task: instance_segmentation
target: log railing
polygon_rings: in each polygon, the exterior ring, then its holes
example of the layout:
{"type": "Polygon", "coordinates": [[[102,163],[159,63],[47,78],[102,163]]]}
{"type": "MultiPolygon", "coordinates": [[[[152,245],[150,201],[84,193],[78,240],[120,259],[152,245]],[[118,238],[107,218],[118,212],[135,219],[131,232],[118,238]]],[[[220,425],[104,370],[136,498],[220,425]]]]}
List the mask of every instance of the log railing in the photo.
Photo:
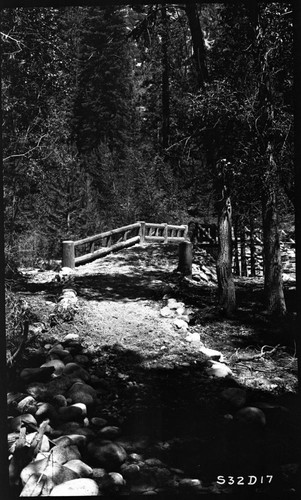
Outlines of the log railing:
{"type": "Polygon", "coordinates": [[[76,241],[67,240],[63,242],[63,249],[62,266],[74,269],[76,265],[83,264],[104,256],[112,252],[121,250],[137,243],[160,242],[165,243],[186,241],[188,232],[188,226],[184,225],[178,225],[147,223],[143,221],[138,222],[76,241]]]}

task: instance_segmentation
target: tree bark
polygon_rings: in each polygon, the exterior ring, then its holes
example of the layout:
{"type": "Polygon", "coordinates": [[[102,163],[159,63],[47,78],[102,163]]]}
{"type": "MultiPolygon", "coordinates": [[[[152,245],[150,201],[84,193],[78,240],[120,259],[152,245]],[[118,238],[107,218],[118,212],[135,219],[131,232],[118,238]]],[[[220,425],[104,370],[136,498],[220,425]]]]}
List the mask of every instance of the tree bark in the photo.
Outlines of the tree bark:
{"type": "Polygon", "coordinates": [[[165,150],[168,147],[169,143],[170,113],[170,102],[169,79],[169,73],[168,50],[169,37],[168,26],[168,21],[166,9],[166,6],[162,6],[162,23],[163,27],[162,34],[162,132],[162,146],[165,150]]]}
{"type": "Polygon", "coordinates": [[[246,277],[247,277],[247,269],[246,250],[246,238],[244,221],[242,221],[240,232],[241,260],[241,276],[246,277]]]}
{"type": "Polygon", "coordinates": [[[286,307],[283,288],[282,273],[282,267],[280,245],[279,225],[278,221],[277,200],[277,187],[278,183],[277,174],[277,168],[273,156],[273,150],[270,142],[267,149],[268,157],[268,168],[265,176],[263,190],[263,243],[264,265],[264,290],[265,302],[268,313],[283,316],[286,314],[286,307]]]}
{"type": "Polygon", "coordinates": [[[197,76],[198,84],[200,88],[204,88],[205,85],[208,81],[208,72],[206,62],[206,56],[205,49],[204,38],[200,23],[198,11],[196,3],[187,3],[185,7],[185,11],[188,19],[192,39],[193,49],[193,53],[194,57],[197,76]]]}
{"type": "Polygon", "coordinates": [[[250,223],[250,259],[251,273],[251,277],[255,277],[256,275],[256,251],[254,235],[254,222],[252,217],[251,216],[250,223]]]}
{"type": "Polygon", "coordinates": [[[231,223],[232,214],[231,199],[227,189],[223,185],[222,192],[222,197],[219,204],[220,208],[218,222],[218,228],[219,250],[217,261],[217,273],[219,297],[219,303],[221,310],[227,317],[231,317],[235,311],[236,307],[236,299],[234,282],[232,272],[232,221],[231,223]]]}

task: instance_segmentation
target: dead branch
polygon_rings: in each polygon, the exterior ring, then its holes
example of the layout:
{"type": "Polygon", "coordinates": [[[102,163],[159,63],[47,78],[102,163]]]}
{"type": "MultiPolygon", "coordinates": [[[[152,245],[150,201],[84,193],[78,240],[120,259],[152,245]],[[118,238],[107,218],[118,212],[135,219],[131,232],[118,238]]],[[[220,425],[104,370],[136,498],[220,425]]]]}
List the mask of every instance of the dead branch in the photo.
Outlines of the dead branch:
{"type": "Polygon", "coordinates": [[[267,355],[270,355],[274,353],[280,347],[280,343],[269,351],[263,350],[267,347],[271,347],[269,346],[264,346],[261,348],[261,352],[259,354],[251,355],[244,354],[239,356],[238,353],[238,349],[236,352],[234,356],[236,356],[236,359],[233,359],[233,362],[237,363],[246,361],[250,361],[257,360],[263,358],[267,355]]]}

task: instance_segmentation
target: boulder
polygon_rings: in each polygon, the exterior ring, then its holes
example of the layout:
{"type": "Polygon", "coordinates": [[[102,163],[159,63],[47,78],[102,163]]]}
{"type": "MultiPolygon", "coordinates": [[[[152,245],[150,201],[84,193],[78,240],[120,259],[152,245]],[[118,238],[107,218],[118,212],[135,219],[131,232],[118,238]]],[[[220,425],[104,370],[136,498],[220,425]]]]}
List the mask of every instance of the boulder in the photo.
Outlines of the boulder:
{"type": "Polygon", "coordinates": [[[68,405],[67,400],[65,396],[61,394],[57,394],[59,395],[54,395],[52,399],[53,403],[57,408],[62,407],[66,407],[68,405]]]}
{"type": "Polygon", "coordinates": [[[208,374],[209,375],[213,377],[222,378],[228,377],[232,375],[232,373],[231,369],[224,364],[222,363],[216,362],[212,362],[211,366],[206,370],[208,374]]]}
{"type": "Polygon", "coordinates": [[[160,311],[160,315],[163,317],[169,317],[173,315],[173,313],[171,309],[168,307],[167,306],[163,307],[160,311]]]}
{"type": "Polygon", "coordinates": [[[16,432],[20,431],[22,425],[26,424],[30,424],[34,426],[35,427],[37,426],[37,422],[33,415],[29,413],[28,413],[17,416],[10,420],[9,425],[11,433],[12,432],[16,432]]]}
{"type": "Polygon", "coordinates": [[[47,403],[39,403],[38,406],[35,416],[38,420],[40,420],[48,418],[52,420],[56,420],[58,418],[58,414],[57,411],[54,406],[50,403],[46,402],[47,403]]]}
{"type": "Polygon", "coordinates": [[[118,470],[125,461],[127,457],[127,453],[122,446],[115,442],[109,441],[105,441],[101,438],[96,438],[94,441],[89,443],[87,447],[87,452],[93,463],[99,466],[104,468],[108,471],[114,471],[118,470]]]}
{"type": "Polygon", "coordinates": [[[196,332],[192,333],[190,333],[186,336],[185,340],[189,342],[198,343],[200,342],[200,334],[196,332]]]}
{"type": "Polygon", "coordinates": [[[247,394],[245,390],[238,388],[231,387],[224,389],[221,394],[221,397],[226,401],[234,408],[239,409],[237,408],[241,408],[245,405],[247,398],[247,394]]]}
{"type": "Polygon", "coordinates": [[[51,396],[51,395],[46,384],[39,382],[34,382],[36,383],[31,383],[27,386],[26,391],[31,396],[38,401],[43,402],[48,401],[51,396]]]}
{"type": "Polygon", "coordinates": [[[42,365],[41,364],[41,368],[48,367],[53,367],[54,370],[53,375],[58,376],[59,376],[63,373],[65,366],[65,364],[59,359],[53,359],[46,362],[42,365]]]}
{"type": "MultiPolygon", "coordinates": [[[[48,437],[45,435],[43,435],[42,438],[39,451],[42,452],[48,452],[50,449],[50,443],[48,437]]],[[[33,432],[26,435],[26,442],[30,445],[37,435],[37,432],[33,432]]]]}
{"type": "Polygon", "coordinates": [[[33,415],[37,412],[38,405],[36,401],[31,395],[24,397],[22,400],[17,403],[17,409],[20,414],[29,413],[33,415]]]}
{"type": "Polygon", "coordinates": [[[265,414],[261,409],[254,407],[245,407],[236,412],[234,416],[234,420],[242,426],[250,428],[261,428],[265,427],[266,423],[266,419],[265,414]]]}
{"type": "Polygon", "coordinates": [[[206,356],[210,358],[211,359],[222,362],[223,361],[223,357],[222,353],[218,351],[213,349],[207,348],[205,346],[201,346],[199,350],[201,352],[206,356]]]}
{"type": "Polygon", "coordinates": [[[75,354],[74,360],[75,362],[80,364],[85,365],[89,364],[90,361],[88,357],[84,354],[77,354],[76,356],[75,354]]]}
{"type": "Polygon", "coordinates": [[[111,440],[116,438],[121,434],[121,430],[119,427],[115,426],[105,426],[107,427],[103,427],[99,432],[98,435],[104,439],[106,439],[111,440]]]}
{"type": "Polygon", "coordinates": [[[76,459],[80,459],[81,455],[77,446],[73,444],[68,446],[57,445],[53,447],[51,451],[51,455],[52,461],[63,465],[65,463],[71,460],[76,459]]]}
{"type": "Polygon", "coordinates": [[[86,382],[89,381],[90,377],[89,373],[83,368],[76,363],[72,362],[65,365],[63,373],[67,375],[72,375],[81,379],[86,382]]]}
{"type": "Polygon", "coordinates": [[[91,477],[93,473],[93,469],[88,465],[81,460],[77,459],[73,459],[65,463],[64,466],[69,468],[75,472],[77,473],[80,478],[89,477],[91,477]]]}
{"type": "Polygon", "coordinates": [[[74,405],[70,405],[72,406],[62,407],[58,408],[58,415],[60,419],[67,422],[70,421],[82,421],[84,417],[83,413],[82,408],[79,407],[74,405]]]}
{"type": "Polygon", "coordinates": [[[47,366],[43,367],[31,368],[26,368],[22,370],[20,374],[20,378],[24,383],[39,382],[43,382],[49,380],[50,380],[52,374],[55,370],[53,366],[47,366]]]}
{"type": "Polygon", "coordinates": [[[107,420],[104,419],[99,417],[92,417],[91,420],[91,424],[96,427],[101,428],[105,427],[107,424],[107,420]]]}
{"type": "Polygon", "coordinates": [[[79,335],[74,333],[70,333],[66,335],[63,340],[64,343],[68,343],[70,341],[79,341],[79,335]]]}
{"type": "Polygon", "coordinates": [[[87,478],[78,478],[80,479],[75,479],[54,487],[49,496],[65,497],[63,496],[98,496],[99,492],[99,488],[97,484],[93,479],[87,478]]]}
{"type": "Polygon", "coordinates": [[[173,322],[174,325],[179,329],[183,331],[187,331],[188,327],[188,326],[187,322],[180,318],[176,318],[173,322]]]}
{"type": "Polygon", "coordinates": [[[32,462],[25,467],[21,472],[20,477],[23,485],[25,485],[28,481],[31,476],[35,477],[37,482],[41,474],[44,474],[48,479],[52,481],[52,486],[62,483],[69,480],[78,478],[78,475],[72,470],[60,464],[53,461],[48,458],[43,459],[32,462]]]}

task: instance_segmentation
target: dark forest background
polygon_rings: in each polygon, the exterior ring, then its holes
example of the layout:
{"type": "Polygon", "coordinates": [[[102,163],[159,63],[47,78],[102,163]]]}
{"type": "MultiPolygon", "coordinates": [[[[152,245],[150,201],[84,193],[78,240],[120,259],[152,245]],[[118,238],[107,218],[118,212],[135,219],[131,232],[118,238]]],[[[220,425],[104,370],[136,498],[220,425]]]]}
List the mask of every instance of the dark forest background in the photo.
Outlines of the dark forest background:
{"type": "Polygon", "coordinates": [[[217,221],[221,170],[231,191],[233,226],[237,228],[247,226],[268,232],[273,224],[293,236],[294,226],[293,109],[292,10],[290,4],[264,3],[250,7],[246,4],[188,4],[113,6],[104,8],[92,6],[5,9],[1,11],[3,148],[5,229],[5,248],[7,258],[23,266],[36,265],[39,260],[57,259],[61,257],[61,240],[77,239],[140,220],[182,224],[196,218],[208,222],[217,221]]]}

